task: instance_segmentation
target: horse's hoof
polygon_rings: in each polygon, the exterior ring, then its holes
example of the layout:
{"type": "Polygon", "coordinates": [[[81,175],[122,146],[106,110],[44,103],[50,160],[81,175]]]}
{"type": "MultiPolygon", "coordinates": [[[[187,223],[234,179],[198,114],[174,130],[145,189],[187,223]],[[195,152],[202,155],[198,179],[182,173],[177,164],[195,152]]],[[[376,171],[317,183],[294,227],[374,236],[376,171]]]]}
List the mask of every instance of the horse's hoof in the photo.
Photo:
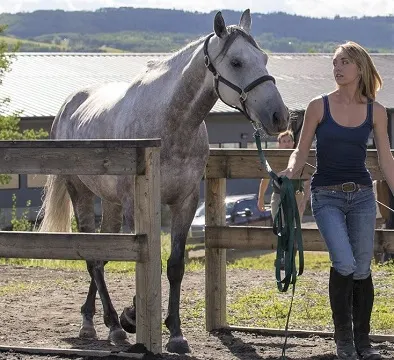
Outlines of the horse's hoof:
{"type": "Polygon", "coordinates": [[[121,328],[117,328],[117,329],[110,331],[108,338],[108,339],[112,344],[117,345],[124,345],[129,344],[126,332],[122,329],[121,328]]]}
{"type": "Polygon", "coordinates": [[[179,337],[170,338],[169,342],[166,345],[166,350],[171,353],[183,354],[190,353],[190,348],[188,342],[186,338],[182,336],[177,336],[179,337]]]}
{"type": "Polygon", "coordinates": [[[95,328],[91,326],[81,326],[79,333],[79,338],[84,339],[94,340],[97,339],[97,334],[95,328]]]}
{"type": "Polygon", "coordinates": [[[120,317],[120,323],[123,329],[129,333],[136,333],[136,319],[135,308],[133,307],[127,307],[126,309],[125,307],[120,317]]]}

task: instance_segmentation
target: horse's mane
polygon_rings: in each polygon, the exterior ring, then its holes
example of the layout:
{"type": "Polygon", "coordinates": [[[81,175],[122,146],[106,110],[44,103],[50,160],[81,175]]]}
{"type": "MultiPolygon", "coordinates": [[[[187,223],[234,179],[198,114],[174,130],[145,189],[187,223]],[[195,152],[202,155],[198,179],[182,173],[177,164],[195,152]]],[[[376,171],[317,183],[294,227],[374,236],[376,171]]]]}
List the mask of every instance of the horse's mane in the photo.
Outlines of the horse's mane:
{"type": "MultiPolygon", "coordinates": [[[[147,66],[150,70],[157,67],[164,63],[169,63],[183,54],[188,52],[192,48],[200,44],[205,40],[208,35],[204,35],[193,41],[188,44],[180,49],[172,53],[169,57],[162,59],[152,60],[148,61],[147,66]]],[[[242,36],[250,43],[255,47],[263,51],[259,46],[251,35],[245,32],[242,28],[237,25],[231,25],[226,27],[230,36],[231,37],[235,38],[238,34],[242,36]]],[[[228,49],[232,42],[233,41],[228,41],[222,51],[224,54],[228,49]]]]}
{"type": "Polygon", "coordinates": [[[148,69],[153,69],[160,66],[161,64],[168,63],[172,61],[180,55],[187,52],[190,48],[192,48],[196,45],[200,44],[206,37],[206,35],[205,35],[189,43],[180,49],[172,53],[169,57],[165,57],[161,59],[153,59],[148,61],[146,65],[148,69]]]}

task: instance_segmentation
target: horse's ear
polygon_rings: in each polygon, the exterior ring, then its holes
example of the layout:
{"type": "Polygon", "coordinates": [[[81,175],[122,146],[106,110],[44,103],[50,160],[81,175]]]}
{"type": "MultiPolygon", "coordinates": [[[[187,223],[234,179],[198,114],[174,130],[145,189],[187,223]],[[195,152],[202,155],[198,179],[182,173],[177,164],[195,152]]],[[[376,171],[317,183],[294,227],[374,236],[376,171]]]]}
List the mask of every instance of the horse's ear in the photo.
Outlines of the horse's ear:
{"type": "Polygon", "coordinates": [[[223,38],[228,34],[224,19],[220,11],[215,15],[214,24],[214,29],[215,33],[219,38],[223,38]]]}
{"type": "Polygon", "coordinates": [[[243,29],[248,33],[250,33],[251,25],[252,21],[251,20],[250,9],[246,9],[248,10],[245,10],[241,17],[240,21],[239,26],[243,29]]]}

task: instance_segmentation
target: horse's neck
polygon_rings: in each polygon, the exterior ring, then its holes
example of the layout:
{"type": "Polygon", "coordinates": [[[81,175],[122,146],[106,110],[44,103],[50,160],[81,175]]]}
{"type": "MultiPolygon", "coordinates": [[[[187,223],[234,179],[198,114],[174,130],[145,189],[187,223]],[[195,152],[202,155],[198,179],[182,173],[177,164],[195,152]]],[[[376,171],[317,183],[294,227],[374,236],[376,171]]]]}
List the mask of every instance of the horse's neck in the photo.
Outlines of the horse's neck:
{"type": "Polygon", "coordinates": [[[203,40],[188,48],[171,59],[169,66],[174,81],[170,98],[169,108],[170,116],[166,119],[171,122],[171,127],[176,126],[185,130],[192,129],[197,129],[214,105],[218,98],[214,90],[212,76],[208,71],[204,65],[203,40]]]}

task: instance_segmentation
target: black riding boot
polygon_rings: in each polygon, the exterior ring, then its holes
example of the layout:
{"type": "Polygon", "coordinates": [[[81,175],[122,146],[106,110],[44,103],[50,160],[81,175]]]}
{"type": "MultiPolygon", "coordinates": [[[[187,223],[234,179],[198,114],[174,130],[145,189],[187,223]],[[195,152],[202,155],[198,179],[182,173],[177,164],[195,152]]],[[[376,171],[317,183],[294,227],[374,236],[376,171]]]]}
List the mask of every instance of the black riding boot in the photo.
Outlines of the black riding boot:
{"type": "Polygon", "coordinates": [[[374,289],[371,275],[367,279],[359,280],[354,280],[353,287],[353,313],[354,335],[354,339],[357,352],[359,355],[361,360],[380,360],[382,358],[378,351],[372,348],[369,337],[370,329],[370,321],[374,298],[374,289]]]}
{"type": "Polygon", "coordinates": [[[358,360],[353,340],[352,319],[352,304],[353,282],[353,274],[346,276],[341,275],[332,267],[330,271],[329,290],[329,294],[335,331],[334,339],[335,339],[337,350],[337,356],[339,360],[358,360]]]}

